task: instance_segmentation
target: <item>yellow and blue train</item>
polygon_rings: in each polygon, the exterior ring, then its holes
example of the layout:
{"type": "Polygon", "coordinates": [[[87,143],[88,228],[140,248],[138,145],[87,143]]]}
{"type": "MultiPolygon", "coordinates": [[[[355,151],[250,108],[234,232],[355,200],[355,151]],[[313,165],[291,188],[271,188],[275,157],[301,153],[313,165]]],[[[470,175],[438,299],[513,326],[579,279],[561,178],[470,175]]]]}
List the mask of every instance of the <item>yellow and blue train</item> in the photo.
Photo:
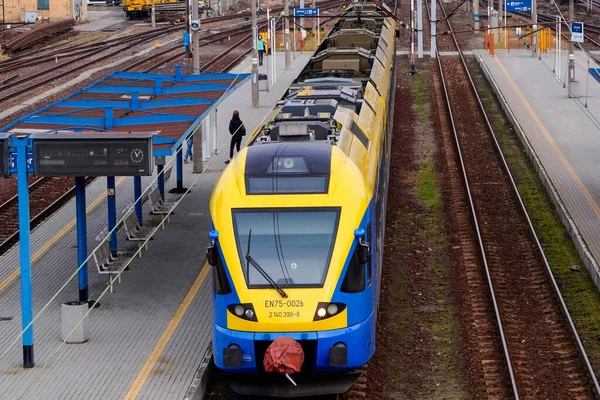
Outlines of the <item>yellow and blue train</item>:
{"type": "Polygon", "coordinates": [[[346,391],[356,377],[356,370],[367,363],[375,351],[376,318],[379,298],[395,79],[395,55],[396,23],[387,6],[361,1],[352,4],[328,34],[304,69],[272,111],[266,122],[251,135],[249,143],[225,169],[216,183],[210,202],[211,230],[207,258],[214,267],[214,304],[213,355],[216,368],[232,375],[233,389],[242,394],[281,396],[339,393],[346,391]],[[265,373],[264,358],[268,347],[280,336],[292,338],[301,346],[304,360],[300,372],[291,376],[296,387],[283,376],[265,373]]]}

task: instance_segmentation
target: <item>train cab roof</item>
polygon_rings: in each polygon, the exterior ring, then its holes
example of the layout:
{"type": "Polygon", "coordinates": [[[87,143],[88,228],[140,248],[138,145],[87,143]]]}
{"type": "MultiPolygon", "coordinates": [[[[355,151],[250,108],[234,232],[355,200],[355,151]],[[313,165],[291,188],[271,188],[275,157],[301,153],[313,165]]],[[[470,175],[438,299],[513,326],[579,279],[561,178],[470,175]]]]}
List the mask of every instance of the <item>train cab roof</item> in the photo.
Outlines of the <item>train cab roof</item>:
{"type": "Polygon", "coordinates": [[[245,176],[246,190],[247,194],[320,193],[327,193],[331,166],[332,146],[322,143],[308,141],[287,143],[276,142],[265,145],[249,147],[246,155],[245,176]]]}

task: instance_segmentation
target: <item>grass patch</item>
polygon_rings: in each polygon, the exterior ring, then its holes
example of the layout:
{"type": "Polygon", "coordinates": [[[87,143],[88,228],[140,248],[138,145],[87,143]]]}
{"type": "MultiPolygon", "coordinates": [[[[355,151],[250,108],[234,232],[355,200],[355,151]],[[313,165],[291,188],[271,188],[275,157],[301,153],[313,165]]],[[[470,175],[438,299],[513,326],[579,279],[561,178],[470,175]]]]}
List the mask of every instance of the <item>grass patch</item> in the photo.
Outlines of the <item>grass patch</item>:
{"type": "Polygon", "coordinates": [[[430,209],[436,209],[441,206],[440,197],[440,192],[437,185],[434,164],[432,160],[429,159],[425,161],[425,165],[418,175],[418,187],[417,194],[419,199],[430,209]]]}

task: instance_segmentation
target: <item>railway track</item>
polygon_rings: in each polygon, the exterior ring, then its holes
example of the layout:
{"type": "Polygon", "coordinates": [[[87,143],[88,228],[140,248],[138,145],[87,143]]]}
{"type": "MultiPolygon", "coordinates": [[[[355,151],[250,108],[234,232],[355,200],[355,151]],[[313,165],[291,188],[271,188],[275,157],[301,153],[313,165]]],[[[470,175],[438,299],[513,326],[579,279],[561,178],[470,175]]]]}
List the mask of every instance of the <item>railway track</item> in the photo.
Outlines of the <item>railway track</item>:
{"type": "MultiPolygon", "coordinates": [[[[249,23],[244,26],[226,30],[200,39],[200,47],[202,48],[218,42],[226,40],[230,42],[232,38],[233,44],[225,52],[218,54],[208,62],[200,66],[201,69],[207,69],[228,54],[238,47],[248,42],[251,38],[251,34],[246,33],[251,31],[251,27],[249,23]]],[[[143,66],[143,70],[151,70],[174,61],[181,58],[181,47],[177,46],[153,54],[143,58],[122,69],[128,71],[143,66]]],[[[267,24],[260,24],[259,29],[264,28],[267,24]]]]}
{"type": "MultiPolygon", "coordinates": [[[[74,195],[74,180],[71,178],[51,178],[43,177],[36,180],[29,185],[30,197],[30,226],[32,229],[50,215],[67,201],[74,195]]],[[[2,254],[18,241],[19,233],[18,206],[18,193],[13,196],[0,205],[0,254],[2,254]]],[[[86,184],[92,181],[91,177],[90,179],[86,180],[86,184]]]]}
{"type": "MultiPolygon", "coordinates": [[[[59,46],[48,51],[39,51],[31,56],[26,56],[14,57],[6,61],[0,63],[0,73],[6,73],[20,70],[20,69],[44,63],[56,61],[56,59],[69,58],[80,54],[76,61],[83,59],[89,56],[114,47],[144,43],[158,38],[162,36],[176,31],[182,29],[182,25],[180,24],[172,27],[157,29],[151,31],[129,35],[116,39],[65,47],[59,46]]],[[[64,63],[60,65],[68,65],[64,63]]]]}
{"type": "MultiPolygon", "coordinates": [[[[468,65],[452,32],[452,42],[459,56],[437,57],[439,76],[437,80],[442,95],[438,96],[439,109],[448,122],[443,137],[450,168],[452,194],[463,257],[463,266],[468,289],[466,295],[471,308],[469,337],[476,343],[476,359],[480,361],[477,374],[481,383],[477,397],[511,398],[578,399],[599,398],[600,388],[517,190],[471,78],[468,65]]],[[[445,10],[440,2],[440,9],[445,16],[445,10]]]]}

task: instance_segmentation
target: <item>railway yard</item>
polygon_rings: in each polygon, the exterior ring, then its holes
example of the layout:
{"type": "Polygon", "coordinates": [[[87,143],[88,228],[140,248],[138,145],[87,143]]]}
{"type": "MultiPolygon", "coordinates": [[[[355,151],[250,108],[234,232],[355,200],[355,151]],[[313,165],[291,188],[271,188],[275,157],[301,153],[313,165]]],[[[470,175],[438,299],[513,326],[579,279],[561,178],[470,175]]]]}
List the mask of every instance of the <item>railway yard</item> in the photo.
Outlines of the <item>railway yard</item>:
{"type": "MultiPolygon", "coordinates": [[[[542,117],[543,97],[557,99],[553,94],[540,94],[542,87],[526,90],[527,73],[553,76],[553,54],[529,55],[530,37],[513,35],[510,47],[487,52],[484,30],[473,31],[472,10],[460,1],[437,1],[437,56],[429,57],[431,3],[423,2],[425,57],[411,61],[410,2],[387,1],[400,28],[396,44],[394,100],[388,114],[393,117],[388,171],[387,204],[375,352],[347,393],[313,398],[318,399],[359,400],[430,399],[600,399],[600,290],[595,283],[596,251],[595,223],[600,225],[599,186],[586,176],[596,145],[585,151],[569,138],[561,139],[550,130],[555,122],[542,117]],[[581,191],[581,204],[567,198],[571,185],[581,191]],[[538,72],[519,66],[518,62],[540,65],[538,72]],[[519,112],[511,101],[523,102],[519,112]],[[540,129],[539,137],[527,132],[540,129]],[[563,166],[549,165],[550,158],[563,166]]],[[[143,73],[157,68],[175,74],[175,67],[189,67],[192,60],[184,58],[181,21],[150,28],[146,22],[127,21],[115,10],[115,29],[89,31],[68,29],[50,42],[44,41],[0,55],[0,128],[118,71],[143,73]]],[[[184,247],[171,251],[162,247],[157,260],[189,249],[204,267],[181,273],[182,297],[171,296],[173,314],[197,331],[178,332],[170,313],[149,346],[147,361],[121,375],[113,389],[50,391],[49,398],[70,398],[70,394],[93,398],[182,398],[169,392],[167,381],[185,380],[184,388],[197,381],[201,358],[191,361],[195,370],[172,379],[168,374],[168,333],[186,338],[202,335],[194,354],[200,354],[211,339],[211,278],[203,247],[210,223],[207,212],[208,198],[229,148],[229,135],[223,132],[230,115],[220,117],[214,153],[202,175],[192,175],[190,164],[183,174],[193,182],[194,205],[185,205],[180,197],[184,210],[172,216],[195,235],[203,234],[200,247],[181,232],[161,236],[184,247]],[[188,322],[190,303],[202,310],[201,323],[188,322]]],[[[250,72],[251,23],[235,9],[230,15],[202,19],[200,65],[205,71],[242,73],[250,72]]],[[[49,222],[75,198],[75,180],[71,177],[29,177],[31,230],[52,223],[62,229],[63,222],[49,222]]],[[[17,178],[0,178],[0,256],[15,257],[19,241],[17,178]]],[[[311,49],[294,55],[294,71],[280,71],[283,86],[265,94],[262,114],[252,113],[250,105],[232,101],[222,108],[248,110],[245,121],[249,133],[266,119],[270,108],[278,99],[310,57],[311,49]]],[[[578,2],[575,19],[585,22],[586,40],[576,52],[589,60],[583,68],[600,66],[600,7],[594,3],[591,12],[578,2]]],[[[228,385],[229,376],[212,370],[203,398],[215,400],[261,398],[235,394],[228,385]]],[[[567,99],[599,128],[593,94],[588,101],[587,89],[600,82],[579,74],[585,99],[567,99]]],[[[0,329],[8,301],[18,301],[16,278],[0,269],[0,329]]],[[[350,1],[319,1],[323,32],[328,32],[350,1]]],[[[4,341],[0,343],[0,381],[19,375],[18,357],[5,357],[4,341]]],[[[538,1],[539,22],[553,20],[557,9],[549,0],[538,1]]],[[[11,382],[10,393],[21,393],[18,398],[36,398],[43,390],[26,393],[34,383],[11,382]]],[[[85,186],[100,196],[106,188],[96,178],[86,178],[85,186]]],[[[528,25],[529,14],[510,13],[509,25],[528,25]]],[[[127,295],[127,271],[117,287],[115,300],[127,295]]],[[[98,312],[122,309],[104,297],[98,312]]],[[[31,381],[50,384],[52,377],[42,378],[46,364],[31,381]]],[[[105,297],[108,286],[99,280],[95,288],[105,297]]],[[[272,10],[282,11],[282,1],[271,1],[272,10]]],[[[258,19],[259,32],[267,31],[264,17],[258,19]]],[[[133,282],[142,294],[148,283],[133,282]]],[[[559,93],[564,90],[558,76],[555,83],[559,93]]],[[[125,209],[131,202],[123,200],[118,206],[125,209]]],[[[149,251],[137,263],[154,256],[149,251]]],[[[116,369],[130,368],[122,360],[116,369]]],[[[157,297],[149,292],[143,301],[157,297]]],[[[566,16],[568,5],[559,5],[566,16]]],[[[556,116],[567,123],[570,116],[556,116]]]]}

